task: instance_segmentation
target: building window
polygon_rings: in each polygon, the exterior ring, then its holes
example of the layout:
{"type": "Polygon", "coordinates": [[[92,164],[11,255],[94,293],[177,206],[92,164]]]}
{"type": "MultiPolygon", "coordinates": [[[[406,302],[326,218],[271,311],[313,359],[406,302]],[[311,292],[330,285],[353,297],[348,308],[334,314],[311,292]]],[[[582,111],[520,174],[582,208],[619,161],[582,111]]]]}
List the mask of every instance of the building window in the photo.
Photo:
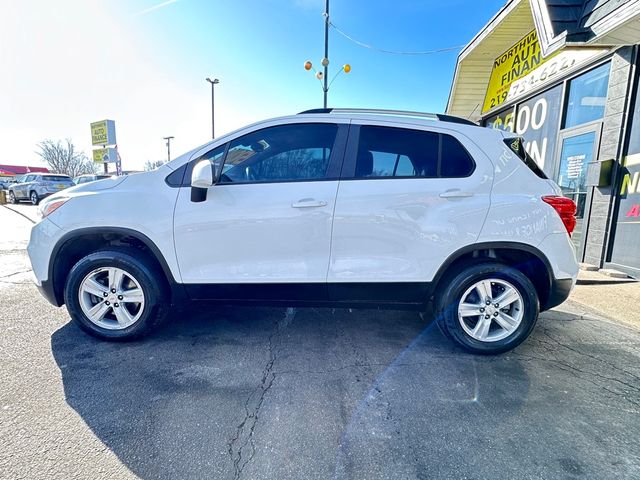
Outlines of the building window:
{"type": "Polygon", "coordinates": [[[569,82],[569,92],[564,124],[564,128],[570,128],[603,118],[605,109],[609,79],[610,67],[610,63],[606,63],[574,79],[569,82]]]}
{"type": "Polygon", "coordinates": [[[548,176],[553,177],[555,170],[554,164],[555,148],[560,118],[560,112],[562,100],[562,85],[557,85],[526,101],[517,105],[517,116],[513,107],[487,119],[485,125],[491,128],[504,130],[517,134],[525,139],[525,150],[538,165],[548,176]]]}

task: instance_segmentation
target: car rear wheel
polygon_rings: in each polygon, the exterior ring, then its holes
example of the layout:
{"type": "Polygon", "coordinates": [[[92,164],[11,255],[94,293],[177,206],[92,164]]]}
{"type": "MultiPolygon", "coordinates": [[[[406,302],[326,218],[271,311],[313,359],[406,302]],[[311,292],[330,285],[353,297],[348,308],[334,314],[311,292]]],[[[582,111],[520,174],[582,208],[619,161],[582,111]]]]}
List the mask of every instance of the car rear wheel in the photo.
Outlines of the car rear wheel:
{"type": "Polygon", "coordinates": [[[39,198],[36,192],[34,191],[33,190],[30,194],[30,200],[33,205],[38,205],[39,201],[39,198]]]}
{"type": "Polygon", "coordinates": [[[14,192],[13,191],[9,191],[9,202],[12,204],[16,204],[17,202],[17,200],[14,192]]]}
{"type": "Polygon", "coordinates": [[[467,351],[480,354],[498,354],[513,349],[526,339],[534,327],[539,313],[539,302],[537,292],[530,280],[521,272],[506,265],[491,262],[472,265],[446,279],[437,295],[437,319],[438,325],[445,335],[467,351]]]}
{"type": "Polygon", "coordinates": [[[79,261],[71,270],[65,288],[65,300],[70,316],[83,330],[92,335],[106,340],[129,340],[137,338],[145,334],[161,321],[164,316],[169,303],[169,294],[162,281],[157,278],[161,274],[150,262],[136,258],[129,254],[118,250],[106,250],[90,254],[79,261]]]}

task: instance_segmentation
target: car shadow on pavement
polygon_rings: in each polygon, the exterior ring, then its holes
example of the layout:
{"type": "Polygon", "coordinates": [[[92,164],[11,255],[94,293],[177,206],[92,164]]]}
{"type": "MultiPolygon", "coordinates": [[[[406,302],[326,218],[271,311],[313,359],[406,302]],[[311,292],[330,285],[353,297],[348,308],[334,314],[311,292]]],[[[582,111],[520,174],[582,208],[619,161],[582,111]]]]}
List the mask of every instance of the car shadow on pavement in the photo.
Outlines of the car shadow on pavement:
{"type": "MultiPolygon", "coordinates": [[[[347,451],[365,438],[360,431],[364,423],[391,415],[386,409],[381,390],[391,384],[402,403],[425,395],[437,401],[473,403],[478,395],[478,373],[474,358],[459,352],[415,312],[359,311],[324,309],[236,308],[203,305],[174,311],[170,322],[146,339],[130,343],[107,343],[90,338],[72,324],[67,324],[52,335],[52,352],[62,374],[67,403],[79,414],[102,442],[134,473],[143,478],[167,478],[213,476],[217,478],[281,478],[325,477],[354,470],[347,451]]],[[[515,412],[518,397],[526,397],[528,382],[521,368],[511,383],[515,412]]],[[[404,415],[400,409],[386,428],[398,429],[404,415]]]]}
{"type": "MultiPolygon", "coordinates": [[[[244,308],[201,305],[174,311],[169,322],[145,340],[128,343],[107,343],[91,338],[69,323],[52,335],[52,351],[62,375],[66,400],[94,433],[136,475],[143,478],[449,478],[454,471],[456,477],[491,478],[518,478],[525,467],[536,477],[565,478],[570,474],[589,472],[588,453],[573,443],[571,423],[584,413],[567,403],[557,388],[571,389],[566,372],[532,360],[546,347],[534,337],[514,353],[495,357],[479,357],[466,354],[451,345],[436,328],[414,312],[326,309],[244,308]],[[550,374],[563,376],[549,381],[550,374]],[[537,386],[531,392],[532,376],[537,386]]],[[[572,322],[557,322],[563,328],[572,322]]]]}

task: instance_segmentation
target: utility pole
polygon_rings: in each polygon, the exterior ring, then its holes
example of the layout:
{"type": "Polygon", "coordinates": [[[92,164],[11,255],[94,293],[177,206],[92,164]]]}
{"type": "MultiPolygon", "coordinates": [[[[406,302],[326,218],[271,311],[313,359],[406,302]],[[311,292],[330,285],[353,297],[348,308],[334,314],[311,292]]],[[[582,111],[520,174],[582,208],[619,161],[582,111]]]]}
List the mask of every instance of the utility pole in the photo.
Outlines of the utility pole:
{"type": "Polygon", "coordinates": [[[324,108],[327,109],[328,85],[328,69],[329,61],[328,63],[329,55],[329,0],[325,0],[325,10],[324,14],[325,20],[324,43],[324,59],[327,60],[322,62],[324,69],[324,84],[323,88],[324,94],[324,108]]]}
{"type": "Polygon", "coordinates": [[[211,111],[212,121],[211,119],[212,125],[212,139],[215,138],[215,122],[214,117],[215,119],[214,108],[214,86],[219,83],[220,83],[218,78],[212,80],[208,76],[205,80],[211,84],[211,111]]]}
{"type": "Polygon", "coordinates": [[[167,137],[163,137],[164,140],[166,140],[167,152],[167,156],[168,160],[166,161],[168,162],[171,160],[170,155],[170,143],[173,138],[174,140],[174,137],[173,136],[169,136],[167,137]]]}

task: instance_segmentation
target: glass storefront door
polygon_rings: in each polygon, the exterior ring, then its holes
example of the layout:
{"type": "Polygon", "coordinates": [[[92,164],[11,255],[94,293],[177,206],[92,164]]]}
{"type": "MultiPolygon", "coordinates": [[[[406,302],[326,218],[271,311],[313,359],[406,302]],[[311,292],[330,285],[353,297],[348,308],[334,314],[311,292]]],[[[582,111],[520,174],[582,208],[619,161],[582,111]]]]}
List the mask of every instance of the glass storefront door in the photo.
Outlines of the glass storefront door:
{"type": "Polygon", "coordinates": [[[561,133],[559,146],[558,172],[556,176],[557,182],[561,188],[564,196],[572,199],[577,205],[577,222],[572,238],[579,259],[582,258],[583,243],[585,230],[584,220],[587,197],[586,178],[587,164],[595,160],[595,154],[598,142],[599,127],[594,126],[561,133]]]}

